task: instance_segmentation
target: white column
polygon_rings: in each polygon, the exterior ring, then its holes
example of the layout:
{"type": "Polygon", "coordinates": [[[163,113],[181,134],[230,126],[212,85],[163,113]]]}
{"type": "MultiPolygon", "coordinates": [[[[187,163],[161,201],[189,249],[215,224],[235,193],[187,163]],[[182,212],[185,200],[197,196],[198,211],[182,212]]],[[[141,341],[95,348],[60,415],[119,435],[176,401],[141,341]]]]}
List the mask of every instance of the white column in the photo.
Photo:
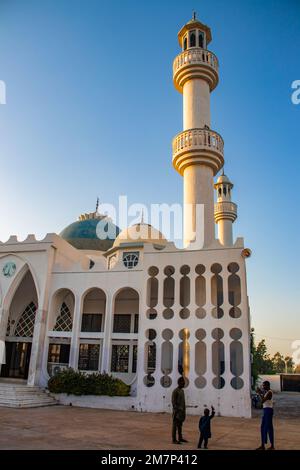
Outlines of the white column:
{"type": "Polygon", "coordinates": [[[232,221],[228,219],[222,219],[218,221],[218,237],[221,244],[225,246],[232,246],[233,244],[233,236],[232,225],[232,221]]]}
{"type": "Polygon", "coordinates": [[[38,309],[36,312],[34,331],[32,341],[32,345],[29,370],[27,383],[31,386],[37,385],[41,385],[40,380],[42,375],[43,353],[45,345],[46,322],[47,316],[47,310],[43,309],[38,309]]]}
{"type": "Polygon", "coordinates": [[[72,334],[70,351],[69,366],[74,369],[78,369],[79,346],[79,337],[81,325],[81,295],[75,295],[75,301],[73,317],[73,321],[72,334]]]}
{"type": "Polygon", "coordinates": [[[190,79],[183,85],[183,130],[198,128],[204,128],[205,125],[210,127],[210,91],[208,83],[201,79],[190,79]]]}
{"type": "Polygon", "coordinates": [[[215,237],[214,206],[213,181],[213,171],[210,167],[203,165],[189,165],[184,171],[184,244],[186,248],[195,238],[196,229],[199,239],[203,233],[204,245],[209,245],[215,237]],[[200,227],[196,226],[196,210],[197,204],[204,206],[204,211],[202,223],[200,223],[200,227]]]}
{"type": "Polygon", "coordinates": [[[110,372],[110,358],[111,340],[112,326],[114,309],[113,302],[113,298],[108,294],[106,301],[105,323],[104,324],[104,335],[103,344],[102,357],[101,372],[110,372]]]}

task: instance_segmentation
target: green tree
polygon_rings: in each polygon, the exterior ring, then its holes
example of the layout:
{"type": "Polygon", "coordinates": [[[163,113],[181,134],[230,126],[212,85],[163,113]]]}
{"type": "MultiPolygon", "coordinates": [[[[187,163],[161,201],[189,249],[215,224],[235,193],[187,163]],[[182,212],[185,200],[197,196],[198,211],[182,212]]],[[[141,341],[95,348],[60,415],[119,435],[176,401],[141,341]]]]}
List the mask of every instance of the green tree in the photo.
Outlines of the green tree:
{"type": "Polygon", "coordinates": [[[295,364],[292,357],[288,356],[286,356],[284,360],[285,361],[286,369],[285,369],[287,373],[295,373],[295,364]]]}
{"type": "Polygon", "coordinates": [[[259,374],[274,374],[273,363],[268,353],[266,344],[265,343],[265,339],[262,339],[258,344],[256,348],[254,360],[255,360],[257,366],[257,370],[259,374]]]}
{"type": "Polygon", "coordinates": [[[272,359],[273,369],[275,373],[284,373],[285,371],[285,363],[283,355],[278,352],[276,352],[273,357],[272,359]]]}
{"type": "Polygon", "coordinates": [[[265,343],[265,339],[261,340],[256,347],[255,340],[255,332],[253,327],[250,334],[251,359],[252,359],[251,369],[252,383],[254,388],[257,380],[257,379],[260,374],[274,374],[273,363],[267,351],[267,347],[265,343]]]}

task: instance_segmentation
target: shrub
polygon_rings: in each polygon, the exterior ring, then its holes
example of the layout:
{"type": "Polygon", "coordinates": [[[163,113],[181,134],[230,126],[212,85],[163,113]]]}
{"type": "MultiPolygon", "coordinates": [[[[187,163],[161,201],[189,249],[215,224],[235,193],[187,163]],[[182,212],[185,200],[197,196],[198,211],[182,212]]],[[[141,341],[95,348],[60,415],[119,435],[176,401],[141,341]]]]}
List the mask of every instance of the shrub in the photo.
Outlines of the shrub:
{"type": "Polygon", "coordinates": [[[105,373],[103,374],[97,373],[89,374],[69,368],[68,368],[59,372],[48,380],[48,390],[53,393],[62,393],[78,395],[97,395],[120,396],[129,396],[130,392],[130,386],[126,384],[121,380],[105,373]]]}

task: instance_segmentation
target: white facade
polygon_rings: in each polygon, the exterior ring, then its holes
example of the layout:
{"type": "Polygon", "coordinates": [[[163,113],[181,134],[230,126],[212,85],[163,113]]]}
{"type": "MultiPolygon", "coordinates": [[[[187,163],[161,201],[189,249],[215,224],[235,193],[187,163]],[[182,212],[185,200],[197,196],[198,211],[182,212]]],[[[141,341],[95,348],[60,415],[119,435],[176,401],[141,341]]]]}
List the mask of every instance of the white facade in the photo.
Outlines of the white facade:
{"type": "MultiPolygon", "coordinates": [[[[173,165],[184,178],[184,201],[193,205],[204,204],[204,244],[202,248],[192,249],[195,216],[184,217],[185,249],[179,249],[144,222],[136,226],[141,233],[138,239],[133,239],[130,228],[122,232],[106,250],[90,247],[88,237],[81,239],[80,224],[97,222],[100,218],[97,212],[81,217],[73,244],[70,237],[50,234],[38,242],[32,234],[22,243],[12,236],[6,243],[0,243],[0,340],[5,341],[7,361],[1,368],[1,376],[27,378],[29,385],[46,386],[50,375],[60,368],[68,365],[76,369],[109,372],[131,385],[131,399],[115,398],[118,410],[130,406],[142,411],[169,411],[172,391],[181,373],[185,376],[188,413],[198,414],[204,405],[214,405],[218,413],[227,416],[250,417],[250,333],[245,260],[251,251],[245,249],[241,237],[233,243],[232,224],[236,217],[236,206],[226,191],[233,184],[219,179],[216,184],[218,199],[214,210],[214,177],[224,164],[223,140],[216,132],[210,130],[210,93],[218,83],[217,58],[205,48],[211,38],[210,29],[195,19],[182,28],[178,36],[184,51],[174,60],[174,83],[184,98],[184,131],[173,140],[173,165]],[[215,238],[215,222],[219,223],[219,238],[215,238]]],[[[101,397],[94,401],[100,403],[101,397]]]]}

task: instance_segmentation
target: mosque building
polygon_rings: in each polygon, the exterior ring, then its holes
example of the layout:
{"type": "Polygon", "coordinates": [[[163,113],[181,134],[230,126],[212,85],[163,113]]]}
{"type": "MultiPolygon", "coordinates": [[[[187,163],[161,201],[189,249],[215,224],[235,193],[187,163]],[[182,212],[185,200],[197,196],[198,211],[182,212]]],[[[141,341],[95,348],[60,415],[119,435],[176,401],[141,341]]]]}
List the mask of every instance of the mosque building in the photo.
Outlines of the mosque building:
{"type": "Polygon", "coordinates": [[[218,58],[206,48],[212,40],[210,28],[199,21],[195,16],[177,34],[181,51],[173,61],[173,80],[175,88],[183,95],[183,130],[173,138],[173,167],[183,179],[184,226],[184,248],[178,248],[158,230],[143,221],[120,231],[110,219],[96,211],[82,215],[58,235],[50,232],[42,241],[30,235],[22,242],[14,236],[0,246],[0,340],[5,343],[6,361],[1,366],[1,380],[9,378],[18,379],[28,387],[46,388],[50,376],[67,367],[88,372],[107,372],[131,385],[131,397],[114,397],[115,408],[154,412],[170,411],[171,394],[181,373],[186,379],[185,390],[188,414],[197,414],[205,406],[214,405],[218,413],[224,416],[251,417],[250,389],[250,321],[245,260],[251,253],[244,245],[243,238],[233,239],[233,224],[237,217],[237,206],[232,200],[233,183],[222,171],[224,163],[224,144],[221,135],[211,129],[210,94],[218,86],[219,74],[218,58]],[[97,237],[98,223],[104,224],[115,236],[104,239],[97,237]],[[201,232],[201,246],[196,237],[201,232]]]}

